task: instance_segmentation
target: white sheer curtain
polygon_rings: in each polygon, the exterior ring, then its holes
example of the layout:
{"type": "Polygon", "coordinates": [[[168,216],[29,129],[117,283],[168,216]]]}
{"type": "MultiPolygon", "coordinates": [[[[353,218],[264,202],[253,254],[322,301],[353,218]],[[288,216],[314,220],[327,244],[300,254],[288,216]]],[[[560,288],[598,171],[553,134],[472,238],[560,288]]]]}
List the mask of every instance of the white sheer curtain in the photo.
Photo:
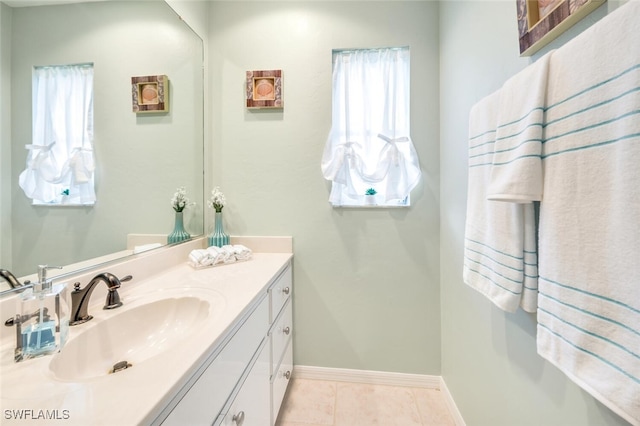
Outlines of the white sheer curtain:
{"type": "Polygon", "coordinates": [[[383,205],[406,205],[409,193],[419,182],[421,174],[418,158],[410,136],[410,60],[409,47],[339,51],[333,51],[333,95],[332,126],[323,155],[321,167],[324,177],[333,182],[329,201],[335,205],[364,205],[365,194],[372,188],[383,205]]]}
{"type": "Polygon", "coordinates": [[[79,64],[74,65],[35,67],[33,71],[32,92],[32,144],[25,146],[28,150],[26,169],[20,174],[19,183],[26,195],[33,200],[33,204],[62,205],[90,205],[95,204],[93,140],[93,64],[79,64]]]}

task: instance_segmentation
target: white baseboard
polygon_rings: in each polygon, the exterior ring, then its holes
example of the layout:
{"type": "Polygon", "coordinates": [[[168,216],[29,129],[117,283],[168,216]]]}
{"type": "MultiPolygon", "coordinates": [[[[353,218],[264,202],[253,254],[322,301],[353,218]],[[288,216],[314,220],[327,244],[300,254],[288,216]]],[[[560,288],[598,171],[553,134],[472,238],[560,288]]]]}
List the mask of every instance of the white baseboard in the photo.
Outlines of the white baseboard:
{"type": "Polygon", "coordinates": [[[294,365],[292,377],[302,379],[337,381],[354,383],[373,384],[395,386],[418,387],[422,388],[437,389],[441,391],[452,416],[455,422],[456,426],[466,426],[464,421],[442,377],[438,376],[387,372],[333,368],[294,365]]]}
{"type": "Polygon", "coordinates": [[[294,378],[336,381],[355,383],[374,384],[396,386],[418,387],[436,389],[440,388],[441,379],[440,376],[435,376],[412,374],[388,372],[320,367],[295,365],[293,372],[294,378]]]}
{"type": "Polygon", "coordinates": [[[460,412],[457,407],[449,390],[443,378],[440,376],[440,389],[447,405],[456,425],[457,426],[467,426],[460,412]]]}

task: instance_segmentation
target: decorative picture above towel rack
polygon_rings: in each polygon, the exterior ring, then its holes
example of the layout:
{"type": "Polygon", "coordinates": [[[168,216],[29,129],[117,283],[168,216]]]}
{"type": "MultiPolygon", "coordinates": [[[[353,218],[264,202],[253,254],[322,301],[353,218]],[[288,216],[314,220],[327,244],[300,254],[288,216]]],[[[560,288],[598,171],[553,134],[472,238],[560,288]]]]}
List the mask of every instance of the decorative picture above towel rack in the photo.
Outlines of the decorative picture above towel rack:
{"type": "Polygon", "coordinates": [[[605,0],[517,0],[519,39],[520,52],[521,56],[530,56],[546,45],[587,15],[607,1],[605,0]]]}

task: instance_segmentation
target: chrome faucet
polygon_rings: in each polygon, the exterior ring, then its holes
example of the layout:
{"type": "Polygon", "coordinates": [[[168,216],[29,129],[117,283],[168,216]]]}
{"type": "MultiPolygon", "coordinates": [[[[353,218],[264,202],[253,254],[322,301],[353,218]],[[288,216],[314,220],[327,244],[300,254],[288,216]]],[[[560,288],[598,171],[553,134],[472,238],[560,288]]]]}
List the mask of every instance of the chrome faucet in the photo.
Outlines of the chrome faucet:
{"type": "Polygon", "coordinates": [[[12,289],[19,288],[23,286],[24,286],[24,284],[19,282],[19,280],[9,271],[5,269],[0,269],[0,277],[1,277],[7,281],[12,289]]]}
{"type": "Polygon", "coordinates": [[[96,285],[102,281],[108,286],[108,292],[106,301],[103,309],[114,309],[123,306],[117,291],[122,282],[130,281],[133,277],[129,274],[121,279],[110,273],[106,272],[97,275],[81,290],[79,281],[74,284],[74,289],[71,293],[72,304],[71,313],[70,325],[78,325],[90,320],[94,317],[88,314],[88,306],[91,295],[96,285]]]}

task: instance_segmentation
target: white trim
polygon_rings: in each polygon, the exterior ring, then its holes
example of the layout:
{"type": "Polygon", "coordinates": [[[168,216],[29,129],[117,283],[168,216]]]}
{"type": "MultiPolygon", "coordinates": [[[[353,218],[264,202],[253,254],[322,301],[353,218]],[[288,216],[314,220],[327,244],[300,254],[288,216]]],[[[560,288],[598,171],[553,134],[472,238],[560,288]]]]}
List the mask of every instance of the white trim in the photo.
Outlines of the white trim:
{"type": "Polygon", "coordinates": [[[440,390],[444,398],[450,413],[452,416],[456,425],[457,426],[466,426],[466,424],[446,384],[443,378],[440,376],[440,390]]]}
{"type": "Polygon", "coordinates": [[[440,389],[441,380],[440,376],[423,375],[415,374],[361,370],[294,365],[293,374],[294,378],[335,381],[396,386],[416,387],[436,389],[440,389]]]}

